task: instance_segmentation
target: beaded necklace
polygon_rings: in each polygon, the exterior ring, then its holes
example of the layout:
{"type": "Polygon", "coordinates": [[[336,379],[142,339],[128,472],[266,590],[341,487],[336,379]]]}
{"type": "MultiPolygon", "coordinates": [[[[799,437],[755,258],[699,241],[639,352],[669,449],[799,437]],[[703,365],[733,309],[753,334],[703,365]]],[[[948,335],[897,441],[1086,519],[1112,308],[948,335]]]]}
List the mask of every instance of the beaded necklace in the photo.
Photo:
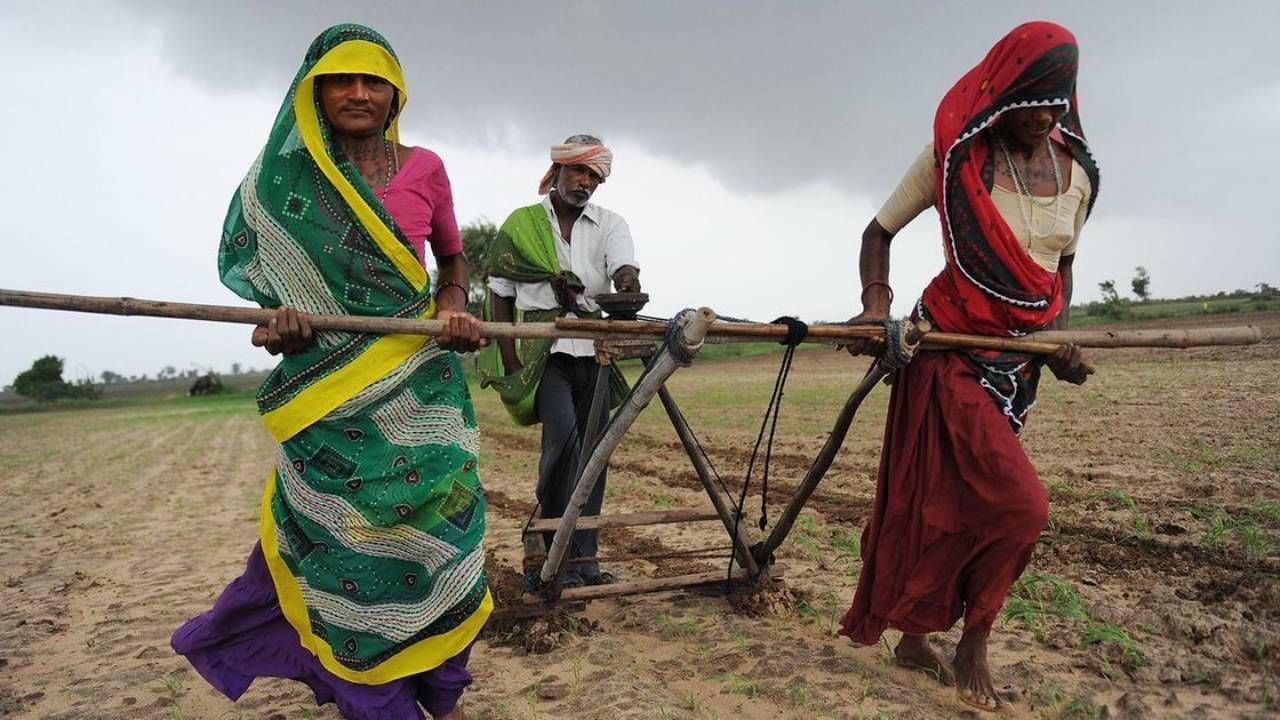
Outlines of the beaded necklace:
{"type": "Polygon", "coordinates": [[[1027,201],[1018,203],[1019,211],[1031,237],[1035,239],[1043,239],[1049,237],[1057,229],[1061,215],[1063,186],[1061,169],[1050,139],[1046,137],[1045,142],[1053,167],[1055,183],[1055,195],[1051,201],[1040,201],[1031,191],[1030,184],[1018,169],[1003,138],[997,134],[996,139],[1005,158],[1019,199],[1027,201]],[[1044,208],[1053,207],[1052,222],[1048,232],[1039,232],[1035,216],[1037,207],[1044,208]]]}
{"type": "Polygon", "coordinates": [[[398,173],[399,169],[399,163],[398,152],[395,151],[394,144],[384,139],[383,142],[386,155],[386,162],[384,168],[384,182],[382,187],[382,191],[378,194],[379,199],[384,202],[389,191],[390,183],[398,173]]]}

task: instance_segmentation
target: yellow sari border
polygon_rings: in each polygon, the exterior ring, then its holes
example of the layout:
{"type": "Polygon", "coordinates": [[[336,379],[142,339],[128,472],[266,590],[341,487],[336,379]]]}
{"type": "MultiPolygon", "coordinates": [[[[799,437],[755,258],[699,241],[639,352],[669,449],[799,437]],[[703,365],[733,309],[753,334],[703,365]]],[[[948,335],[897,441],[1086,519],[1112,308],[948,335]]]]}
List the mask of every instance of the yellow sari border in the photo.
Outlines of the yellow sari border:
{"type": "Polygon", "coordinates": [[[260,541],[283,614],[298,634],[300,644],[318,658],[324,668],[344,680],[365,685],[379,685],[436,668],[465,649],[478,635],[495,606],[491,594],[487,589],[480,607],[461,624],[447,633],[415,643],[374,668],[363,671],[352,670],[339,662],[327,642],[314,634],[299,585],[280,556],[274,519],[270,508],[278,483],[275,469],[268,476],[263,498],[260,528],[260,541]]]}
{"type": "MultiPolygon", "coordinates": [[[[409,248],[402,243],[340,171],[326,150],[316,110],[314,80],[319,75],[345,73],[373,75],[385,79],[398,89],[401,109],[407,100],[403,75],[398,61],[385,48],[366,40],[350,40],[336,46],[324,55],[298,83],[295,91],[294,108],[298,129],[305,145],[321,170],[342,196],[366,230],[404,278],[419,292],[427,286],[428,276],[409,248]]],[[[398,114],[385,135],[393,142],[398,142],[398,114]]]]}
{"type": "MultiPolygon", "coordinates": [[[[350,362],[307,387],[281,406],[262,415],[263,423],[276,441],[281,444],[327,415],[343,403],[406,361],[430,340],[428,336],[395,334],[381,337],[350,362]]],[[[435,316],[436,307],[433,299],[425,313],[419,318],[428,319],[435,316]]]]}

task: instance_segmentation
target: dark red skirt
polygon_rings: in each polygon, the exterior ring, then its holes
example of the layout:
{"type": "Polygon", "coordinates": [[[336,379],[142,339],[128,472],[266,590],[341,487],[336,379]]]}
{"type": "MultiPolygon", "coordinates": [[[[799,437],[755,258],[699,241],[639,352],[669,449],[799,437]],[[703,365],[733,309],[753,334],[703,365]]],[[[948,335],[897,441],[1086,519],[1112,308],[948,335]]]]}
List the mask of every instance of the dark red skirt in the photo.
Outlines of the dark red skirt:
{"type": "Polygon", "coordinates": [[[962,615],[968,629],[990,629],[999,615],[1009,588],[1025,569],[1049,514],[1045,491],[1002,410],[981,383],[978,368],[960,352],[923,352],[900,372],[892,390],[873,513],[862,537],[862,570],[852,606],[842,620],[841,633],[862,644],[875,644],[888,626],[913,635],[949,630],[962,615]]]}

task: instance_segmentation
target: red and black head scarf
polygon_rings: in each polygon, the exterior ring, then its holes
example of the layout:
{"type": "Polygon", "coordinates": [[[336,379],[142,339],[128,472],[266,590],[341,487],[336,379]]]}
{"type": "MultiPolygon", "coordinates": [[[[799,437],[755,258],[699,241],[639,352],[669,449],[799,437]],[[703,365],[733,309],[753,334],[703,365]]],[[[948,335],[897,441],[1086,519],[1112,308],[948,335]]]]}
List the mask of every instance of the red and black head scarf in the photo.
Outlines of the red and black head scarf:
{"type": "Polygon", "coordinates": [[[1098,168],[1090,155],[1080,122],[1076,91],[1078,52],[1075,36],[1067,29],[1051,22],[1029,22],[1013,29],[991,49],[982,62],[963,76],[941,100],[934,121],[934,148],[937,164],[935,195],[943,228],[947,265],[925,291],[923,301],[929,315],[945,331],[1000,335],[1040,329],[1054,320],[1062,307],[1061,284],[1058,274],[1047,272],[1032,260],[997,209],[990,195],[994,174],[994,160],[988,130],[1006,111],[1030,106],[1065,105],[1067,109],[1057,127],[1071,154],[1089,176],[1093,191],[1089,200],[1090,212],[1099,188],[1098,168]]]}

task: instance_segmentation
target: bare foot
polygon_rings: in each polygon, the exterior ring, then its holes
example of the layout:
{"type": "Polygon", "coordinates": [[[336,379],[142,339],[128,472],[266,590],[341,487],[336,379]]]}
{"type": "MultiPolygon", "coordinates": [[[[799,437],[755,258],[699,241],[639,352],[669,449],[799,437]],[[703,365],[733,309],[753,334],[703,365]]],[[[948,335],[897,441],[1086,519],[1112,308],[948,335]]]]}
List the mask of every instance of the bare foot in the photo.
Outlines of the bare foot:
{"type": "Polygon", "coordinates": [[[444,716],[433,716],[434,720],[465,720],[460,707],[454,707],[456,708],[444,716]]]}
{"type": "Polygon", "coordinates": [[[955,684],[955,675],[950,664],[929,644],[926,635],[914,635],[904,633],[900,641],[894,650],[895,660],[899,666],[925,672],[943,685],[950,686],[955,684]]]}
{"type": "Polygon", "coordinates": [[[987,638],[985,634],[964,634],[957,646],[953,663],[956,675],[958,696],[961,701],[978,709],[995,712],[1004,704],[997,695],[991,675],[987,655],[987,638]]]}

